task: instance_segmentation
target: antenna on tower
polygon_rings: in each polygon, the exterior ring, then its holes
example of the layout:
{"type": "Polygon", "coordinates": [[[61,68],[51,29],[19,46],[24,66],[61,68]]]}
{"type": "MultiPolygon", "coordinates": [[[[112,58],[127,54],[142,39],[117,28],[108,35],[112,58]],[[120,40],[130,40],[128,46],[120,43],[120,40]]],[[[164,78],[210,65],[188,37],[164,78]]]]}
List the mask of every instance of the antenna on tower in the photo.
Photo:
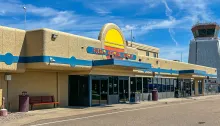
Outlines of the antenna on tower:
{"type": "Polygon", "coordinates": [[[131,30],[131,48],[132,46],[133,37],[132,34],[132,28],[131,30]]]}

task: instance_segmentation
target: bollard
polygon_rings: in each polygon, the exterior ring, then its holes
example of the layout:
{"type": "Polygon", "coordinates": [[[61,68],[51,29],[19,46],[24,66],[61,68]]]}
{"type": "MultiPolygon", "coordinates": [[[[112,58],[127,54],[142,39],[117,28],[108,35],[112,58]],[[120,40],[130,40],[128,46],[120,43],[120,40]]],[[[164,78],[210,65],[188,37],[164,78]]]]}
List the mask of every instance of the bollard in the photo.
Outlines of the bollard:
{"type": "Polygon", "coordinates": [[[0,112],[0,116],[7,116],[8,114],[7,109],[5,109],[5,98],[3,96],[2,100],[2,104],[0,112]]]}

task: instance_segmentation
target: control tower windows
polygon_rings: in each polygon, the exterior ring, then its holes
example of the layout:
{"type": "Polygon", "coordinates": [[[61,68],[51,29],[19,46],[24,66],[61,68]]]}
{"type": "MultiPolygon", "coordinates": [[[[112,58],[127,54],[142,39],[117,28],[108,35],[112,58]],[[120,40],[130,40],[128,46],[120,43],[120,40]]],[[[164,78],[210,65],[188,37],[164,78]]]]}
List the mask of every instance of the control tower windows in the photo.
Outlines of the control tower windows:
{"type": "Polygon", "coordinates": [[[215,29],[207,29],[207,36],[214,36],[215,33],[215,29]]]}

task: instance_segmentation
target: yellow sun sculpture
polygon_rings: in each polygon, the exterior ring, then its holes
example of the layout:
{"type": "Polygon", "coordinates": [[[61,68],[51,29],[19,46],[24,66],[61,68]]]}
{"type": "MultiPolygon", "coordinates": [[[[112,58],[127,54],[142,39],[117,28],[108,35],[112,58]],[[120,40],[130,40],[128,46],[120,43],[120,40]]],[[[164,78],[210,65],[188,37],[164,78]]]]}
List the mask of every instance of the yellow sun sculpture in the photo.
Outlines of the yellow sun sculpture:
{"type": "Polygon", "coordinates": [[[120,52],[124,52],[124,42],[122,37],[119,31],[115,29],[111,29],[107,31],[104,41],[104,47],[106,50],[115,51],[113,54],[117,55],[116,54],[116,52],[120,52]]]}

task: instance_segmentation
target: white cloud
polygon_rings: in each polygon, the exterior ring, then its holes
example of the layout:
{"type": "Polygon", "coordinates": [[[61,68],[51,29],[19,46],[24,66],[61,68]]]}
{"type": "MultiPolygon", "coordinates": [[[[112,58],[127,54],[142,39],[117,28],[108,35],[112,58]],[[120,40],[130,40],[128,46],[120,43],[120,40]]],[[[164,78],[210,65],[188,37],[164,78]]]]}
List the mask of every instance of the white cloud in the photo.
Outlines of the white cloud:
{"type": "MultiPolygon", "coordinates": [[[[176,19],[172,16],[172,11],[169,7],[166,1],[164,0],[161,1],[164,3],[166,10],[166,15],[169,19],[171,22],[175,22],[176,19]]],[[[177,47],[178,43],[174,36],[175,36],[175,32],[170,28],[172,27],[169,27],[168,30],[170,34],[170,35],[171,38],[177,47]]]]}
{"type": "Polygon", "coordinates": [[[94,9],[95,12],[101,15],[104,15],[112,13],[107,9],[103,7],[98,7],[94,5],[92,9],[94,9]]]}
{"type": "Polygon", "coordinates": [[[185,16],[191,19],[192,23],[196,23],[198,21],[211,21],[213,18],[212,12],[209,8],[208,5],[212,3],[213,3],[215,2],[213,0],[210,1],[213,1],[213,2],[208,2],[204,0],[173,0],[173,1],[181,11],[186,12],[188,16],[185,16]]]}
{"type": "Polygon", "coordinates": [[[169,28],[169,31],[171,39],[172,39],[176,46],[179,45],[175,38],[174,39],[175,33],[173,30],[174,29],[169,28]]]}
{"type": "Polygon", "coordinates": [[[27,11],[27,13],[31,13],[38,16],[48,17],[49,16],[54,16],[58,13],[60,13],[56,10],[48,7],[38,7],[31,5],[26,5],[27,11]]]}

